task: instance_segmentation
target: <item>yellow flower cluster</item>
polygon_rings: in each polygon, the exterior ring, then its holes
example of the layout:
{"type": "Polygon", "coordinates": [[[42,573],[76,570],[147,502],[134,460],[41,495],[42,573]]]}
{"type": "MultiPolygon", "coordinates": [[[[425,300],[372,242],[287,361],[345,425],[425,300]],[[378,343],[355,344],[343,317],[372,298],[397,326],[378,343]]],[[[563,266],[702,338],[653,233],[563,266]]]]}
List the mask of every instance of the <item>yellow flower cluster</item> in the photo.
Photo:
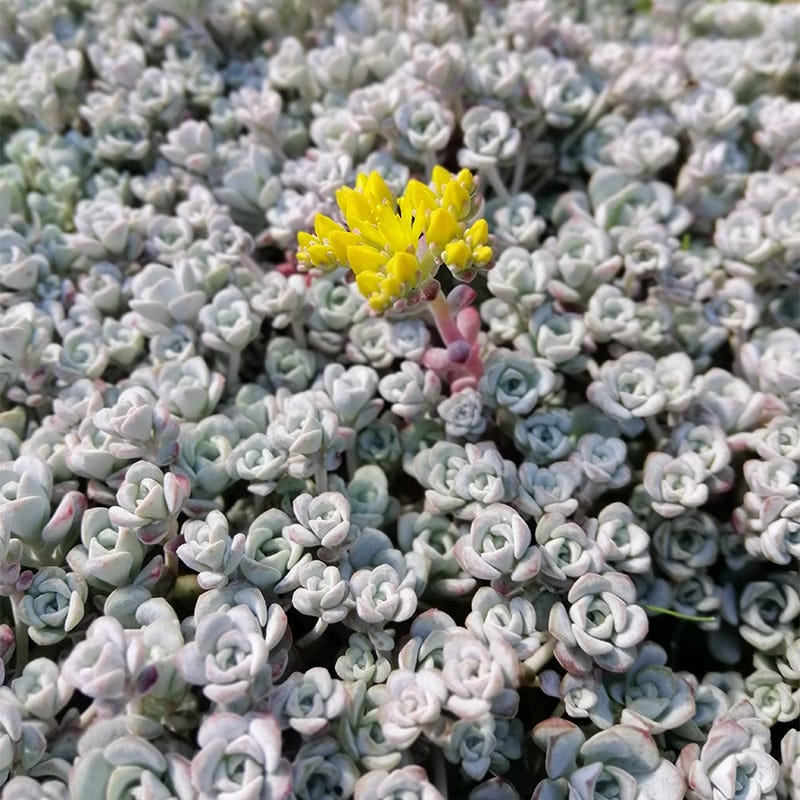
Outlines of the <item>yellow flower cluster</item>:
{"type": "Polygon", "coordinates": [[[394,196],[379,173],[359,174],[354,188],[344,186],[335,194],[345,225],[339,224],[328,216],[316,214],[314,235],[303,231],[298,234],[298,262],[301,268],[316,268],[328,271],[340,266],[349,267],[355,275],[358,288],[375,312],[384,312],[400,301],[407,304],[418,298],[420,287],[433,278],[440,264],[444,263],[458,279],[469,280],[479,268],[487,268],[493,255],[488,242],[488,227],[484,218],[468,224],[478,206],[477,187],[472,175],[466,168],[456,175],[436,166],[429,185],[411,179],[399,199],[394,196]]]}

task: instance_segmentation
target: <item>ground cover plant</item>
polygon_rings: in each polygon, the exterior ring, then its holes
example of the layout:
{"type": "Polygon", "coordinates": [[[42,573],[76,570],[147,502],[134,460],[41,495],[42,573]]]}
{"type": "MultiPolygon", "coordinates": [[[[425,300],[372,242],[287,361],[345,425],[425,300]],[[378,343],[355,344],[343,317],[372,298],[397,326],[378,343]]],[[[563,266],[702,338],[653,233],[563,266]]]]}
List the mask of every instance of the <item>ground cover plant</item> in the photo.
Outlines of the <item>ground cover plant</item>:
{"type": "Polygon", "coordinates": [[[800,224],[800,5],[750,2],[563,0],[348,2],[312,0],[0,0],[0,799],[281,800],[763,800],[800,798],[800,224]]]}

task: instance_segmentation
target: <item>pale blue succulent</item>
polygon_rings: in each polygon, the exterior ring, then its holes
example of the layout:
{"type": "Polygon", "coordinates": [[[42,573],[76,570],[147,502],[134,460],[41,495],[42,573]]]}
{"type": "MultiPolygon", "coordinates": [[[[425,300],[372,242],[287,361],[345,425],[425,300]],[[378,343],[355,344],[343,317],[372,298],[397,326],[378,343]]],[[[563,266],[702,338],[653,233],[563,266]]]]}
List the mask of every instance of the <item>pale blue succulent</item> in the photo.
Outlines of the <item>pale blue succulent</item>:
{"type": "Polygon", "coordinates": [[[493,208],[487,210],[495,224],[493,232],[499,245],[504,248],[519,248],[530,251],[535,249],[546,226],[544,219],[536,213],[536,201],[530,193],[520,193],[514,195],[501,205],[495,204],[493,208]]]}
{"type": "Polygon", "coordinates": [[[486,645],[469,632],[461,628],[454,627],[444,633],[441,648],[442,664],[441,675],[448,692],[446,709],[461,719],[471,720],[480,718],[489,713],[505,717],[514,717],[520,700],[516,690],[519,683],[521,667],[517,656],[511,645],[501,639],[493,639],[490,645],[486,645]]]}
{"type": "Polygon", "coordinates": [[[535,104],[540,107],[548,124],[559,129],[571,127],[587,113],[594,103],[595,93],[586,77],[581,74],[573,61],[561,58],[555,59],[545,48],[538,48],[534,53],[536,57],[530,59],[531,66],[536,65],[536,71],[529,80],[528,91],[535,104]]]}
{"type": "Polygon", "coordinates": [[[185,644],[175,656],[175,664],[182,677],[190,683],[200,686],[203,692],[219,709],[241,713],[254,708],[267,697],[272,686],[275,667],[271,662],[277,652],[280,664],[280,644],[286,631],[288,622],[284,611],[277,604],[270,607],[265,627],[247,605],[239,604],[225,611],[212,611],[199,618],[194,640],[185,644]]]}
{"type": "Polygon", "coordinates": [[[315,394],[311,391],[292,396],[284,390],[279,390],[276,396],[276,409],[266,430],[266,443],[271,452],[286,453],[286,470],[294,477],[308,477],[320,468],[330,470],[337,467],[352,431],[342,427],[337,414],[317,401],[315,394]]]}
{"type": "Polygon", "coordinates": [[[190,482],[186,476],[173,471],[165,472],[147,461],[138,461],[127,469],[116,495],[117,505],[112,505],[109,511],[109,521],[117,526],[132,529],[141,540],[148,544],[173,537],[177,529],[177,518],[190,493],[190,482]]]}
{"type": "Polygon", "coordinates": [[[412,512],[401,515],[397,521],[397,537],[400,548],[404,552],[413,551],[423,558],[428,570],[427,588],[438,594],[460,596],[472,590],[476,584],[475,579],[463,571],[453,554],[454,544],[463,533],[463,524],[461,528],[444,515],[424,512],[420,513],[412,512]]]}
{"type": "Polygon", "coordinates": [[[522,247],[512,246],[502,251],[496,263],[487,278],[487,286],[494,296],[527,311],[540,306],[547,298],[547,287],[556,270],[556,264],[553,254],[541,248],[532,253],[522,247]]]}
{"type": "Polygon", "coordinates": [[[502,458],[495,445],[489,442],[461,446],[448,442],[438,442],[431,447],[421,451],[414,457],[412,465],[413,474],[426,490],[426,510],[430,513],[454,513],[458,518],[472,520],[486,504],[507,503],[513,500],[517,490],[517,476],[513,463],[502,458]]]}
{"type": "Polygon", "coordinates": [[[480,587],[472,598],[471,613],[466,617],[465,627],[488,646],[499,637],[508,642],[523,661],[533,655],[542,645],[545,638],[536,627],[536,611],[534,605],[523,596],[507,597],[489,587],[480,587]]]}
{"type": "Polygon", "coordinates": [[[292,507],[297,522],[284,526],[284,538],[305,548],[323,547],[327,551],[334,552],[352,538],[351,507],[348,497],[338,492],[324,492],[315,496],[305,493],[298,496],[293,500],[292,507]]]}
{"type": "Polygon", "coordinates": [[[309,738],[326,731],[332,721],[342,714],[348,702],[348,693],[344,683],[330,676],[329,672],[323,667],[314,667],[303,672],[294,672],[286,680],[271,691],[269,697],[269,708],[283,729],[290,728],[309,738]]]}
{"type": "Polygon", "coordinates": [[[21,601],[19,611],[21,619],[28,627],[28,634],[33,641],[42,645],[54,644],[64,639],[83,619],[88,592],[88,588],[83,578],[75,573],[68,573],[59,567],[44,567],[36,572],[21,601]]]}
{"type": "Polygon", "coordinates": [[[432,370],[424,370],[413,361],[404,361],[398,370],[382,378],[378,385],[379,394],[391,405],[391,412],[404,419],[412,421],[422,416],[436,406],[441,392],[441,381],[432,370]]]}
{"type": "Polygon", "coordinates": [[[158,402],[151,392],[143,387],[133,386],[122,391],[112,407],[99,409],[91,419],[97,428],[111,437],[107,445],[109,452],[117,459],[147,459],[162,467],[172,462],[177,454],[179,428],[166,405],[158,402]]]}
{"type": "Polygon", "coordinates": [[[530,462],[521,463],[518,471],[520,487],[518,496],[514,502],[522,512],[538,519],[545,513],[557,513],[569,516],[575,512],[579,503],[576,495],[582,479],[579,467],[568,461],[560,461],[541,468],[530,462]]]}
{"type": "Polygon", "coordinates": [[[358,365],[345,369],[341,364],[330,364],[323,370],[319,386],[324,390],[330,405],[344,425],[355,430],[359,430],[376,418],[384,404],[374,396],[378,386],[379,376],[372,367],[358,365]]]}
{"type": "Polygon", "coordinates": [[[516,348],[543,360],[553,369],[567,374],[580,373],[585,369],[586,359],[583,349],[586,329],[582,316],[572,313],[558,312],[552,303],[546,303],[538,307],[530,316],[528,322],[528,330],[516,337],[513,341],[516,348]]]}
{"type": "Polygon", "coordinates": [[[331,796],[350,797],[360,774],[357,766],[344,751],[337,740],[330,737],[320,737],[306,743],[301,746],[292,762],[292,796],[302,800],[313,800],[321,791],[331,796]]]}
{"type": "Polygon", "coordinates": [[[115,711],[119,711],[134,694],[133,685],[134,676],[126,659],[127,643],[123,626],[116,618],[105,615],[93,621],[87,630],[86,637],[73,648],[61,666],[62,674],[66,683],[94,700],[97,704],[115,711]]]}
{"type": "Polygon", "coordinates": [[[293,582],[296,586],[292,594],[292,604],[300,613],[318,618],[320,627],[339,622],[345,618],[353,607],[354,603],[349,582],[343,578],[339,568],[334,565],[328,565],[318,560],[311,560],[297,565],[293,582]]]}
{"type": "Polygon", "coordinates": [[[22,541],[26,563],[38,563],[47,553],[71,544],[81,515],[87,504],[85,496],[76,490],[65,492],[54,512],[51,503],[54,486],[51,468],[42,459],[21,455],[16,460],[0,464],[0,479],[5,488],[0,498],[0,522],[11,535],[22,541]]]}
{"type": "Polygon", "coordinates": [[[522,453],[530,454],[536,463],[544,464],[563,459],[573,451],[574,443],[571,434],[573,423],[571,414],[567,409],[555,408],[551,410],[537,411],[518,421],[515,425],[513,433],[515,443],[522,453]]]}
{"type": "Polygon", "coordinates": [[[556,391],[560,382],[547,361],[536,359],[526,353],[517,353],[501,347],[491,352],[486,360],[483,374],[478,387],[486,403],[492,407],[502,408],[522,417],[531,413],[540,401],[556,391]]]}
{"type": "Polygon", "coordinates": [[[569,672],[577,674],[588,672],[594,663],[611,672],[626,672],[636,658],[636,647],[648,634],[648,621],[644,609],[636,603],[636,589],[631,579],[620,573],[607,572],[601,575],[590,572],[577,579],[567,594],[568,607],[562,602],[556,603],[551,610],[548,629],[558,641],[555,650],[556,657],[569,672]]]}
{"type": "Polygon", "coordinates": [[[166,403],[174,414],[184,420],[195,422],[211,414],[215,409],[224,389],[225,379],[220,373],[211,371],[201,357],[195,356],[184,361],[170,360],[161,365],[153,376],[152,380],[159,399],[166,403]]]}
{"type": "Polygon", "coordinates": [[[363,681],[369,686],[384,683],[392,672],[392,667],[389,661],[378,650],[377,652],[367,636],[359,633],[352,633],[348,640],[348,646],[336,661],[335,670],[338,677],[343,680],[352,682],[363,681]]]}
{"type": "Polygon", "coordinates": [[[5,783],[11,776],[24,775],[39,762],[45,751],[46,743],[44,735],[36,724],[23,718],[22,709],[17,700],[4,697],[0,699],[0,742],[2,746],[0,761],[0,780],[5,783]]]}
{"type": "Polygon", "coordinates": [[[405,159],[418,163],[429,164],[435,163],[436,154],[444,149],[450,140],[455,126],[454,113],[433,94],[424,90],[418,90],[407,97],[394,111],[392,119],[395,130],[397,152],[405,159]]]}
{"type": "Polygon", "coordinates": [[[407,797],[411,800],[443,800],[443,796],[428,779],[428,775],[422,766],[410,765],[395,769],[374,769],[362,775],[356,784],[355,789],[354,800],[368,800],[372,798],[379,800],[388,800],[399,795],[407,797]]]}
{"type": "Polygon", "coordinates": [[[582,792],[588,797],[616,795],[634,800],[659,797],[671,800],[681,800],[686,790],[686,781],[673,764],[663,758],[653,737],[644,729],[630,725],[617,725],[587,737],[579,727],[565,720],[549,719],[534,727],[534,742],[547,753],[547,778],[540,782],[534,791],[535,800],[565,800],[573,793],[582,792]]]}
{"type": "Polygon", "coordinates": [[[205,589],[218,588],[226,583],[231,575],[237,568],[244,554],[245,544],[245,534],[240,532],[230,536],[227,519],[220,511],[212,510],[204,520],[190,520],[184,523],[181,528],[182,543],[176,548],[176,555],[188,567],[198,573],[198,584],[205,589]]]}
{"type": "Polygon", "coordinates": [[[290,764],[282,755],[281,731],[273,717],[263,712],[254,712],[241,716],[234,713],[219,711],[206,717],[198,732],[199,749],[194,757],[189,772],[193,796],[206,800],[226,794],[247,791],[254,797],[272,800],[284,800],[289,797],[292,784],[290,764]]]}
{"type": "Polygon", "coordinates": [[[750,795],[755,798],[765,798],[776,797],[774,790],[778,782],[780,771],[779,763],[769,755],[770,741],[768,727],[757,717],[754,707],[746,700],[735,705],[714,722],[704,745],[688,744],[680,753],[677,764],[689,787],[687,797],[691,800],[711,800],[715,794],[737,793],[741,796],[750,795]]]}
{"type": "Polygon", "coordinates": [[[389,321],[381,317],[369,317],[364,320],[353,324],[348,333],[348,340],[345,348],[345,352],[350,362],[356,364],[367,364],[379,369],[383,369],[390,366],[395,358],[391,342],[393,338],[393,327],[389,321]]]}
{"type": "Polygon", "coordinates": [[[263,495],[269,494],[275,487],[284,467],[286,459],[284,451],[274,445],[265,433],[254,433],[235,446],[227,456],[227,469],[230,476],[235,479],[247,481],[249,491],[263,495]]]}

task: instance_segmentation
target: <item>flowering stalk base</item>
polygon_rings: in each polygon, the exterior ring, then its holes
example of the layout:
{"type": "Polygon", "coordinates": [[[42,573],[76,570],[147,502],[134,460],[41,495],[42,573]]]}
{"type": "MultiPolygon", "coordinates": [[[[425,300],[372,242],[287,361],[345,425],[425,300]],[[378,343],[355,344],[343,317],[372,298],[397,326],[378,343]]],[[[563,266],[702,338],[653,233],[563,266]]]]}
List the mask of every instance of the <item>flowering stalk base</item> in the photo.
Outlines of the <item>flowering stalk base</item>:
{"type": "MultiPolygon", "coordinates": [[[[452,312],[451,303],[440,290],[428,304],[438,331],[446,348],[431,348],[425,355],[423,360],[426,365],[451,383],[451,388],[455,391],[476,386],[483,372],[483,365],[477,340],[477,332],[479,321],[476,310],[470,307],[462,308],[455,316],[452,312]]],[[[470,289],[461,302],[465,305],[475,296],[470,289]]]]}

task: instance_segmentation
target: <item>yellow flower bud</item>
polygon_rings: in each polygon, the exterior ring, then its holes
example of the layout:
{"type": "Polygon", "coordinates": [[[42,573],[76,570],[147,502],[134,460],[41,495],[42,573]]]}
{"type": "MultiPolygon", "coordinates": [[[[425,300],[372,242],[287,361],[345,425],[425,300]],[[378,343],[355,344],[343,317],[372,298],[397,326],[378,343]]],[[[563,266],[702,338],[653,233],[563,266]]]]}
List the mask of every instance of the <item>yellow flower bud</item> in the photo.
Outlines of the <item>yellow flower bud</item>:
{"type": "Polygon", "coordinates": [[[488,225],[485,219],[481,218],[473,223],[467,230],[465,234],[465,239],[474,247],[480,245],[486,245],[489,236],[488,225]]]}
{"type": "Polygon", "coordinates": [[[468,216],[471,205],[471,199],[469,194],[458,182],[452,181],[445,185],[442,202],[442,206],[453,214],[456,219],[460,221],[464,220],[468,216]]]}
{"type": "Polygon", "coordinates": [[[433,169],[431,175],[431,183],[436,193],[441,197],[445,186],[453,179],[453,175],[447,169],[437,164],[433,169]]]}
{"type": "Polygon", "coordinates": [[[445,249],[443,255],[443,259],[449,268],[457,271],[466,269],[471,259],[471,248],[462,240],[456,240],[448,244],[445,249]]]}
{"type": "Polygon", "coordinates": [[[493,252],[491,247],[483,245],[478,247],[473,250],[472,256],[474,263],[478,266],[485,266],[492,260],[493,252]]]}
{"type": "Polygon", "coordinates": [[[425,234],[426,240],[428,244],[437,246],[441,249],[445,247],[448,243],[460,235],[461,231],[459,226],[456,220],[450,212],[443,208],[436,208],[431,214],[425,234]]]}

